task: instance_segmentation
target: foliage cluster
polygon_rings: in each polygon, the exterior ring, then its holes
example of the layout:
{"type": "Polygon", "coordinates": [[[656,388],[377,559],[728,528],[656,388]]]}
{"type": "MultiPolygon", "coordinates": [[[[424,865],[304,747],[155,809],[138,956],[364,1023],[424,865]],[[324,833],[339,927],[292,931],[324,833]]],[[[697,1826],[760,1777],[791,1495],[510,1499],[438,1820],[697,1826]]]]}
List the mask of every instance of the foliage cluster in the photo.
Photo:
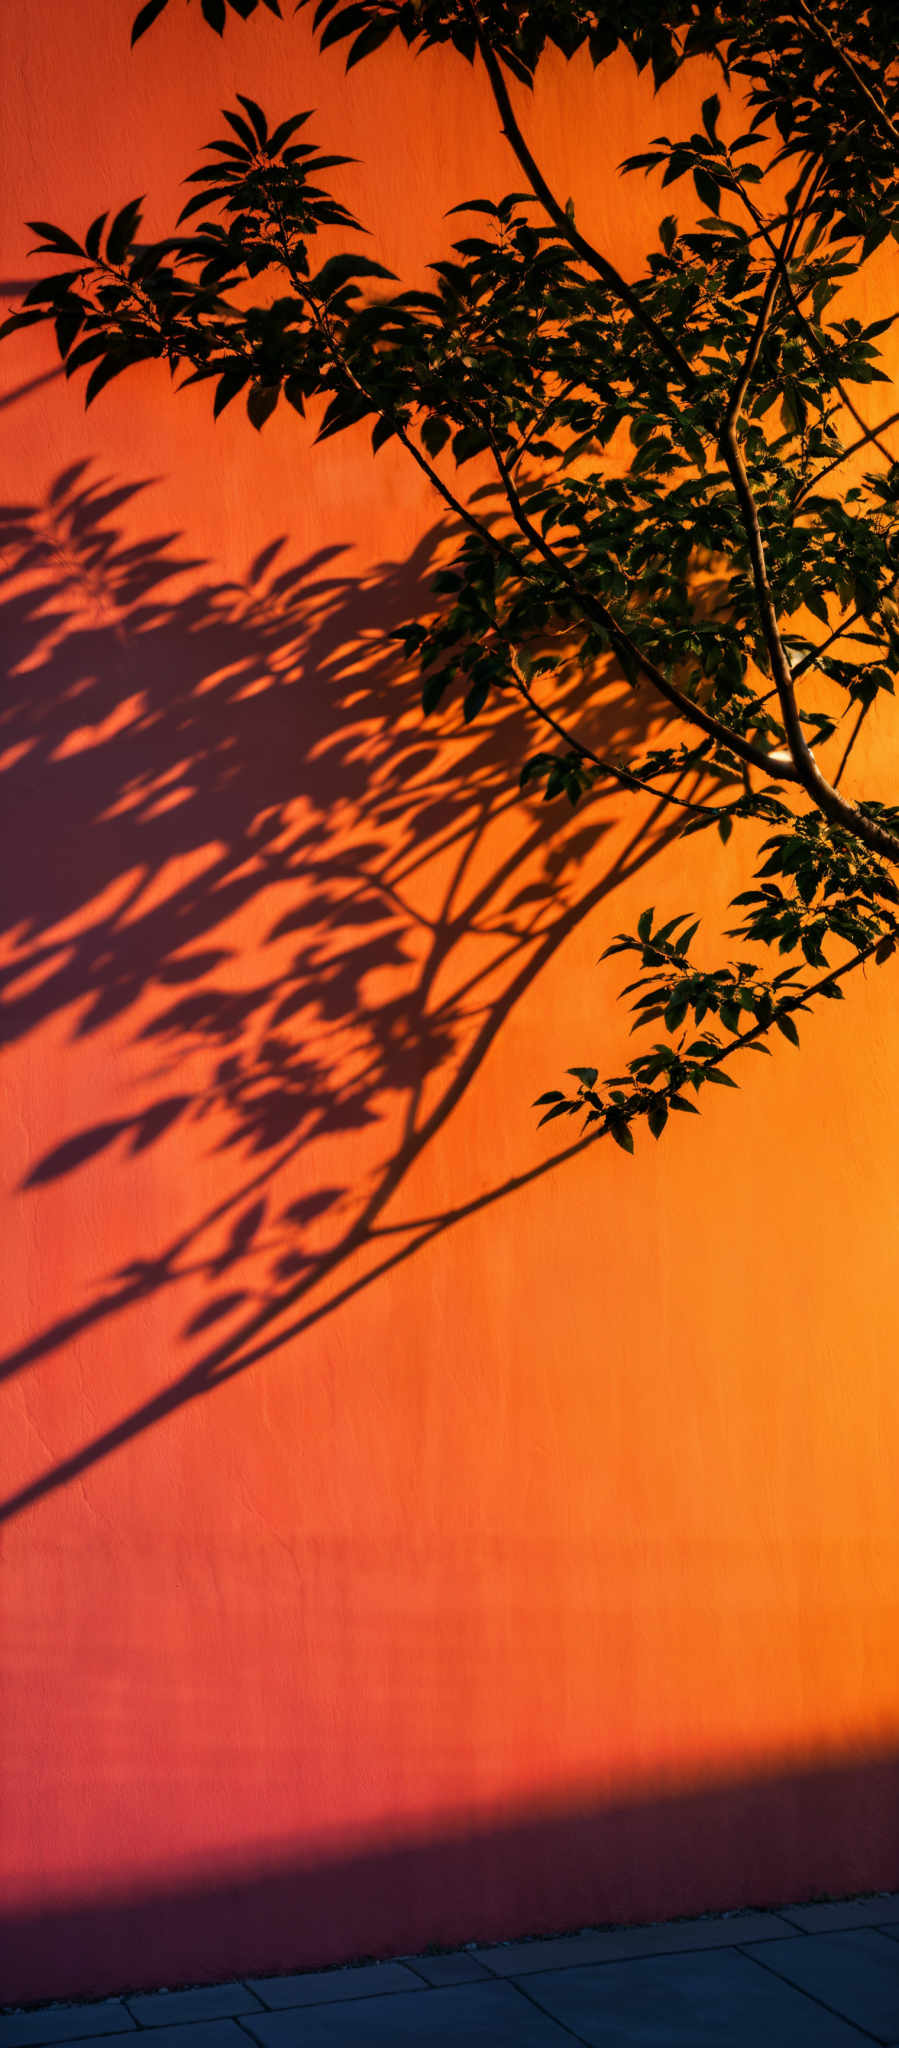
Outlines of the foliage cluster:
{"type": "MultiPolygon", "coordinates": [[[[384,267],[334,240],[360,227],[328,182],[349,160],[317,149],[302,111],[270,127],[262,108],[243,94],[207,150],[174,234],[152,245],[141,239],[138,200],[94,221],[84,236],[35,221],[41,252],[60,260],[0,332],[51,320],[67,374],[87,371],[87,402],[134,363],[159,358],[186,383],[209,382],[216,415],[240,396],[258,429],[283,402],[300,414],[313,406],[320,440],[369,422],[374,450],[395,439],[429,480],[460,533],[454,561],[435,580],[433,613],[403,630],[405,653],[421,667],[423,712],[476,719],[495,692],[512,692],[526,705],[541,745],[522,765],[521,787],[573,806],[610,782],[680,807],[686,832],[744,833],[749,885],[736,895],[735,955],[713,969],[696,964],[696,923],[686,912],[658,927],[650,910],[609,951],[636,953],[641,973],[625,992],[654,1041],[606,1083],[587,1065],[540,1099],[545,1120],[577,1115],[632,1150],[641,1119],[655,1136],[709,1084],[733,1084],[728,1064],[742,1049],[767,1050],[776,1033],[798,1043],[797,1014],[841,994],[843,978],[865,960],[886,961],[899,938],[899,806],[843,794],[841,784],[863,721],[893,693],[899,662],[899,465],[884,437],[899,415],[887,401],[862,411],[858,388],[889,384],[882,351],[895,314],[864,323],[846,311],[846,287],[884,244],[899,242],[899,74],[891,9],[836,0],[524,0],[319,0],[313,19],[322,48],[345,41],[352,66],[397,34],[411,48],[446,44],[485,71],[499,122],[517,161],[518,190],[460,204],[465,228],[427,290],[403,290],[384,267]],[[658,86],[699,58],[718,63],[724,95],[705,95],[692,134],[660,138],[623,170],[693,187],[686,225],[668,212],[639,277],[628,281],[580,229],[577,205],[554,194],[530,149],[518,110],[547,43],[602,68],[621,45],[658,86]],[[592,745],[590,712],[623,677],[667,714],[662,743],[621,760],[592,745]],[[577,730],[554,709],[554,676],[576,661],[592,690],[577,730]],[[458,475],[477,456],[477,491],[458,475]],[[497,496],[485,510],[484,464],[497,496]]],[[[279,12],[278,0],[200,0],[206,22],[221,34],[229,13],[279,12]]],[[[149,0],[132,25],[138,41],[170,2],[149,0]]]]}

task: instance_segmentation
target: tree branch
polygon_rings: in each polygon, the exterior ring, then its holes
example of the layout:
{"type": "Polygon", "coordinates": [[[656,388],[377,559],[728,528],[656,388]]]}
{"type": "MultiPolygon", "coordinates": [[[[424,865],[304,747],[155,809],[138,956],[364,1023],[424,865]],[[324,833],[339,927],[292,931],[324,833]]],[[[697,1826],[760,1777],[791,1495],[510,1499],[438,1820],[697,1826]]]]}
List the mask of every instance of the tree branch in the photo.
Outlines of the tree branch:
{"type": "Polygon", "coordinates": [[[568,731],[557,717],[539,703],[521,672],[513,650],[507,643],[510,660],[518,691],[536,717],[550,728],[583,759],[588,761],[600,772],[627,789],[651,795],[658,801],[670,804],[694,814],[704,814],[717,817],[729,814],[727,808],[681,798],[672,793],[661,791],[649,781],[606,760],[568,731]]]}
{"type": "MultiPolygon", "coordinates": [[[[759,518],[737,433],[738,422],[767,322],[773,309],[778,282],[784,283],[804,327],[808,327],[795,299],[786,263],[795,224],[791,217],[781,245],[775,243],[759,220],[774,257],[776,268],[770,274],[745,364],[731,396],[718,444],[732,482],[747,543],[759,617],[778,696],[790,754],[799,782],[825,816],[852,832],[871,851],[894,862],[899,861],[899,839],[849,804],[821,772],[803,730],[795,693],[793,673],[784,649],[767,570],[767,562],[759,518]]],[[[757,217],[751,202],[747,201],[750,212],[757,217]]],[[[821,353],[812,335],[816,353],[821,353]]]]}
{"type": "Polygon", "coordinates": [[[785,999],[776,1005],[774,1013],[765,1024],[758,1023],[748,1032],[722,1047],[721,1051],[706,1062],[707,1066],[718,1066],[735,1052],[751,1046],[776,1027],[778,1016],[788,1015],[803,1007],[808,1001],[825,991],[872,957],[883,942],[884,935],[880,934],[864,947],[858,949],[851,959],[838,969],[832,970],[794,997],[785,999]]]}
{"type": "Polygon", "coordinates": [[[898,410],[872,428],[867,428],[859,438],[841,451],[817,473],[815,477],[802,486],[794,499],[792,508],[794,512],[807,496],[817,489],[822,480],[866,445],[874,444],[880,453],[885,454],[892,467],[899,458],[891,456],[878,440],[878,435],[899,422],[898,410]]]}
{"type": "Polygon", "coordinates": [[[463,0],[473,27],[505,135],[532,189],[559,230],[579,257],[590,266],[629,311],[681,380],[691,389],[696,388],[696,374],[688,360],[659,324],[646,311],[638,295],[613,265],[580,231],[552,191],[531,152],[515,116],[502,68],[490,44],[473,0],[463,0]]]}
{"type": "Polygon", "coordinates": [[[771,235],[765,222],[739,180],[735,179],[734,187],[770,250],[778,269],[793,312],[807,342],[820,366],[827,372],[833,389],[862,432],[863,442],[873,442],[888,463],[892,465],[894,458],[878,439],[879,429],[870,428],[848,393],[845,386],[829,367],[826,354],[803,310],[789,274],[785,257],[771,235]]]}
{"type": "Polygon", "coordinates": [[[858,69],[855,63],[829,28],[820,18],[807,0],[796,0],[796,12],[812,30],[819,40],[827,46],[836,64],[853,82],[864,98],[878,125],[895,146],[899,146],[899,130],[886,109],[858,69]]]}
{"type": "Polygon", "coordinates": [[[853,729],[845,749],[834,779],[834,788],[838,787],[871,706],[870,701],[861,707],[853,729]]]}
{"type": "Polygon", "coordinates": [[[494,439],[492,445],[495,462],[514,518],[522,533],[562,579],[575,597],[581,609],[607,633],[614,650],[626,664],[636,666],[659,694],[689,722],[695,725],[747,763],[778,779],[796,781],[801,779],[795,767],[734,732],[672,683],[632,639],[604,604],[583,586],[565,562],[552,549],[527,515],[508,467],[494,439]]]}

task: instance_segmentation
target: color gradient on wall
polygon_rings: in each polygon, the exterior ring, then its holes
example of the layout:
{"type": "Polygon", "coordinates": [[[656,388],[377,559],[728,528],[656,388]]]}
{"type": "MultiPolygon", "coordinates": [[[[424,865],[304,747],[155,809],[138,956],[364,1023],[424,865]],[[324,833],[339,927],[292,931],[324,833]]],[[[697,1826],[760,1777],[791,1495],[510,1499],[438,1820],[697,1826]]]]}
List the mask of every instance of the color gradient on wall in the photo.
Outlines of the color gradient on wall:
{"type": "MultiPolygon", "coordinates": [[[[803,1056],[756,1063],[743,1088],[635,1157],[537,1135],[531,1100],[576,1058],[614,1062],[627,1028],[601,948],[648,902],[721,920],[736,872],[734,851],[675,841],[668,815],[614,792],[567,821],[515,795],[516,713],[425,722],[388,631],[415,611],[445,540],[437,506],[396,447],[372,457],[365,429],[313,449],[311,430],[281,412],[258,437],[235,406],[214,426],[205,392],[177,395],[155,365],[111,386],[86,416],[44,342],[24,333],[1,358],[2,540],[5,1116],[2,1852],[5,1924],[0,2001],[317,1964],[443,1943],[863,1889],[899,1882],[899,1592],[895,1126],[899,1049],[888,973],[808,1027],[803,1056]]],[[[341,186],[390,266],[411,280],[451,241],[450,205],[518,183],[476,75],[448,50],[415,61],[391,45],[347,78],[339,51],[318,55],[303,22],[234,21],[220,44],[191,10],[172,8],[132,54],[121,0],[5,9],[4,299],[28,276],[26,216],[82,222],[144,190],[150,231],[163,233],[181,204],[179,182],[239,88],[281,117],[314,101],[316,137],[362,160],[341,186]]],[[[539,155],[625,269],[656,224],[658,193],[613,171],[658,128],[692,117],[693,88],[681,77],[654,104],[628,63],[616,64],[598,121],[591,73],[548,62],[528,117],[539,155]]],[[[648,713],[624,693],[609,711],[609,744],[623,745],[648,713]]],[[[878,765],[863,737],[859,778],[878,765]]]]}

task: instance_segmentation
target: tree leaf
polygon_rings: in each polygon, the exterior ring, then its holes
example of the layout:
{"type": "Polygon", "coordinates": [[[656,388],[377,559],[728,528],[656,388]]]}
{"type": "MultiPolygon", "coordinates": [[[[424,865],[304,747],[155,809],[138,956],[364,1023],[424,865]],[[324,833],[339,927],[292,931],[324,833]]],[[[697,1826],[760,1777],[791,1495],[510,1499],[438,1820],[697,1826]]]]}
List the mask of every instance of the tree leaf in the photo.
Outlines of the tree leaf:
{"type": "Polygon", "coordinates": [[[119,265],[132,241],[141,219],[142,197],[129,202],[114,218],[107,237],[106,254],[106,261],[115,266],[119,265]]]}
{"type": "Polygon", "coordinates": [[[799,1034],[793,1017],[789,1014],[777,1015],[774,1021],[782,1035],[791,1043],[798,1047],[800,1043],[799,1034]]]}
{"type": "Polygon", "coordinates": [[[628,1121],[621,1117],[608,1116],[606,1128],[616,1144],[628,1154],[633,1156],[635,1148],[633,1132],[628,1121]]]}
{"type": "Polygon", "coordinates": [[[382,45],[394,31],[397,24],[394,17],[390,16],[385,20],[372,22],[361,32],[352,45],[347,57],[346,64],[347,71],[382,45]]]}
{"type": "Polygon", "coordinates": [[[488,698],[490,685],[488,680],[481,677],[474,680],[465,697],[463,705],[463,717],[466,724],[471,723],[479,714],[488,698]]]}
{"type": "Polygon", "coordinates": [[[698,166],[693,169],[693,180],[697,194],[703,204],[709,207],[712,213],[717,216],[720,210],[720,187],[718,181],[706,170],[698,166]]]}
{"type": "Polygon", "coordinates": [[[433,457],[437,455],[450,437],[451,429],[447,422],[430,415],[421,425],[421,439],[427,453],[433,457]]]}
{"type": "Polygon", "coordinates": [[[248,381],[252,374],[250,365],[237,365],[223,372],[217,385],[213,406],[213,417],[217,418],[248,381]]]}
{"type": "Polygon", "coordinates": [[[101,239],[104,226],[109,214],[105,212],[98,216],[91,224],[86,234],[84,247],[88,256],[95,262],[99,257],[101,239]]]}
{"type": "Polygon", "coordinates": [[[33,232],[40,235],[53,253],[81,256],[85,253],[82,246],[71,236],[62,230],[46,222],[34,220],[25,223],[33,232]]]}
{"type": "Polygon", "coordinates": [[[267,121],[263,111],[256,101],[237,91],[236,96],[248,115],[259,144],[264,147],[268,140],[269,131],[267,121]]]}
{"type": "Polygon", "coordinates": [[[717,139],[717,124],[721,110],[721,102],[718,94],[712,94],[702,102],[702,121],[707,134],[712,142],[717,139]]]}
{"type": "Polygon", "coordinates": [[[279,395],[279,386],[256,383],[250,391],[247,402],[247,414],[255,429],[260,430],[275,409],[279,395]]]}
{"type": "Polygon", "coordinates": [[[146,4],[141,7],[133,22],[131,33],[131,43],[133,47],[167,6],[169,0],[146,0],[146,4]]]}

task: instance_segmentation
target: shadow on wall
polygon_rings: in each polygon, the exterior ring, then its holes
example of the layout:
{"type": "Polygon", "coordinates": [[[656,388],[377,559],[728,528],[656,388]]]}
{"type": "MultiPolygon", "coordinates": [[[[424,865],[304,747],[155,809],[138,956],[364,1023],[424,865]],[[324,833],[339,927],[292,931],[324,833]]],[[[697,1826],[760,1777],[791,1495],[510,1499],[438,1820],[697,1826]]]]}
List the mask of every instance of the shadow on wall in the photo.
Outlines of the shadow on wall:
{"type": "MultiPolygon", "coordinates": [[[[250,1365],[464,1217],[497,1201],[582,1148],[578,1143],[454,1208],[397,1223],[385,1213],[423,1152],[435,1142],[518,1000],[579,922],[674,835],[682,815],[664,806],[636,808],[633,836],[603,859],[620,801],[600,793],[574,815],[517,796],[517,765],[540,740],[514,701],[465,728],[457,711],[427,726],[390,630],[428,606],[428,584],[444,535],[436,528],[405,563],[388,562],[360,578],[337,547],[292,565],[280,539],[259,553],[241,584],[214,581],[169,532],[132,544],[122,518],[143,485],[104,482],[84,463],[60,475],[43,504],[0,511],[4,598],[0,612],[9,668],[0,734],[0,795],[12,847],[29,846],[28,861],[8,863],[10,954],[0,982],[0,1030],[6,1043],[65,1011],[76,1039],[130,1015],[160,1077],[134,1112],[75,1130],[30,1169],[28,1187],[70,1175],[113,1147],[127,1160],[190,1122],[200,1145],[238,1156],[226,1195],[164,1245],[138,1246],[124,1271],[85,1278],[94,1295],[2,1362],[12,1375],[117,1312],[189,1278],[206,1296],[183,1330],[185,1364],[159,1394],[2,1504],[5,1516],[63,1484],[177,1407],[250,1365]],[[346,1180],[296,1191],[297,1156],[326,1139],[331,1160],[348,1139],[346,1180]],[[229,927],[249,915],[257,937],[249,951],[229,927]]],[[[647,735],[647,708],[621,684],[590,717],[593,744],[622,748],[647,735]]],[[[574,673],[566,681],[568,713],[579,714],[585,681],[574,673]]]]}
{"type": "Polygon", "coordinates": [[[738,1907],[761,1906],[896,1887],[899,1877],[899,1757],[891,1754],[603,1807],[572,1809],[418,1843],[221,1873],[135,1896],[123,1892],[94,1901],[10,1914],[0,1930],[0,1996],[9,2001],[107,1993],[220,1978],[225,1956],[233,1976],[317,1967],[367,1956],[414,1954],[436,1939],[445,1947],[608,1923],[631,1923],[738,1907]]]}

